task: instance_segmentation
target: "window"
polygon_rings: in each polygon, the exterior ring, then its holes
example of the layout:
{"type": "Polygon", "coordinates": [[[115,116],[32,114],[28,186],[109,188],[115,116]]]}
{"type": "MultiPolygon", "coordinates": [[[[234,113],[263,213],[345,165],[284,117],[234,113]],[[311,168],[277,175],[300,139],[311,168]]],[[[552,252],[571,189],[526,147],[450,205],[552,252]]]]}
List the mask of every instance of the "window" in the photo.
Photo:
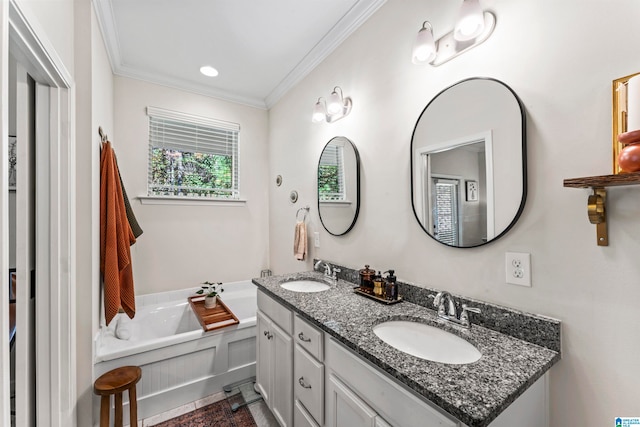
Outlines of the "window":
{"type": "Polygon", "coordinates": [[[194,197],[239,200],[238,173],[238,144],[239,124],[226,122],[152,107],[148,107],[149,129],[148,196],[194,197]]]}
{"type": "Polygon", "coordinates": [[[458,223],[458,191],[459,185],[457,180],[443,179],[434,177],[433,180],[435,201],[433,211],[434,219],[434,234],[437,240],[452,246],[458,246],[459,242],[458,223]]]}
{"type": "Polygon", "coordinates": [[[335,144],[329,144],[323,151],[320,159],[318,171],[318,188],[320,201],[344,201],[346,198],[343,159],[343,146],[335,144]]]}

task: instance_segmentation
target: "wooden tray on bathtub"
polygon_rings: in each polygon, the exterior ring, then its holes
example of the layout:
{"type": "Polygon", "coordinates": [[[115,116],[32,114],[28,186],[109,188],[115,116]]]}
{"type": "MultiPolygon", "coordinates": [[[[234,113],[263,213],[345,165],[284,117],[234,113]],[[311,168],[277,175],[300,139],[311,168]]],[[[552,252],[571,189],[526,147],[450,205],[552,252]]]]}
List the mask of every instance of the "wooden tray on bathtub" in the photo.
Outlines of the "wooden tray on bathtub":
{"type": "Polygon", "coordinates": [[[238,319],[219,297],[216,308],[207,309],[204,305],[204,296],[193,296],[188,298],[190,304],[204,331],[210,331],[239,323],[238,319]]]}

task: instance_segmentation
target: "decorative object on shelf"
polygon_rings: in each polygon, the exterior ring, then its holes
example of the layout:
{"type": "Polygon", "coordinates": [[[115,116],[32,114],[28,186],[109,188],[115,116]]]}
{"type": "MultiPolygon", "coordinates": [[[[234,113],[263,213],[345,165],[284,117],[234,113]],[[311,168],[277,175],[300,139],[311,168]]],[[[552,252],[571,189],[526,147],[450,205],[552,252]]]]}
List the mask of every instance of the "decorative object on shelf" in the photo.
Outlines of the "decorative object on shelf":
{"type": "Polygon", "coordinates": [[[354,293],[355,293],[369,298],[384,304],[389,305],[399,303],[403,301],[403,297],[398,295],[397,299],[391,300],[387,299],[384,295],[379,296],[374,293],[370,293],[363,291],[361,287],[353,287],[354,293]]]}
{"type": "Polygon", "coordinates": [[[622,155],[622,152],[628,145],[640,142],[638,138],[640,131],[640,72],[613,80],[612,85],[613,104],[612,107],[612,133],[613,174],[632,172],[634,170],[629,170],[622,167],[620,160],[627,164],[629,153],[622,155]]]}
{"type": "Polygon", "coordinates": [[[317,123],[324,121],[331,123],[345,117],[350,113],[352,105],[351,98],[343,96],[343,90],[338,86],[336,86],[330,96],[328,103],[323,97],[319,97],[314,107],[312,118],[312,122],[317,123]]]}
{"type": "Polygon", "coordinates": [[[435,66],[441,65],[468,50],[482,43],[489,38],[495,27],[496,17],[490,12],[482,10],[479,0],[463,0],[458,19],[453,30],[434,41],[432,24],[428,21],[424,21],[422,27],[419,31],[413,46],[412,57],[412,62],[417,65],[428,64],[435,66]]]}
{"type": "Polygon", "coordinates": [[[620,152],[618,159],[618,164],[622,172],[635,172],[640,171],[640,144],[631,144],[624,147],[620,152]]]}
{"type": "Polygon", "coordinates": [[[203,282],[200,290],[196,291],[196,294],[205,295],[204,304],[205,308],[209,309],[217,307],[218,298],[218,294],[224,292],[221,282],[213,283],[206,281],[203,282]]]}

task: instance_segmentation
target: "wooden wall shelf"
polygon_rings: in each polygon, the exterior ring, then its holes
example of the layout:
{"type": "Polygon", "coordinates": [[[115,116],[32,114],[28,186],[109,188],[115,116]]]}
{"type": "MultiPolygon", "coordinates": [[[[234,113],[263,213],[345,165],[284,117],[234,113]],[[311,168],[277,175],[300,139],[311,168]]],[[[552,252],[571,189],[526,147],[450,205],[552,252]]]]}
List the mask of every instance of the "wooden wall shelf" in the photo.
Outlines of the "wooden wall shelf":
{"type": "Polygon", "coordinates": [[[591,223],[596,225],[597,243],[600,246],[608,246],[608,235],[606,217],[606,187],[636,185],[640,185],[640,172],[635,172],[631,173],[624,173],[611,175],[593,176],[578,178],[564,179],[564,187],[573,188],[592,188],[594,193],[588,197],[588,216],[591,223]]]}
{"type": "Polygon", "coordinates": [[[565,179],[564,182],[564,187],[573,188],[601,188],[615,186],[640,185],[640,172],[634,172],[632,173],[628,173],[611,175],[593,176],[579,178],[565,179]]]}

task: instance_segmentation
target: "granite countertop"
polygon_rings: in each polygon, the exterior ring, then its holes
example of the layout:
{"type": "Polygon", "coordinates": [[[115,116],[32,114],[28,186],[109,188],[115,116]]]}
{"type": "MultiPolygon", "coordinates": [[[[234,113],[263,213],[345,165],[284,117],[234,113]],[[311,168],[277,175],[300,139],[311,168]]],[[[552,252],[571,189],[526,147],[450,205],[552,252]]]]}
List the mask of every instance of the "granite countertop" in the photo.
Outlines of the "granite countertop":
{"type": "Polygon", "coordinates": [[[252,279],[253,283],[270,296],[324,331],[358,354],[389,374],[469,427],[485,427],[561,358],[559,352],[489,329],[476,325],[467,330],[438,319],[436,311],[405,301],[397,304],[387,305],[353,293],[354,283],[342,280],[328,282],[320,272],[306,272],[252,279]],[[380,340],[373,332],[373,326],[388,320],[411,320],[437,326],[464,338],[475,346],[483,356],[476,362],[463,365],[454,365],[424,360],[399,351],[380,340]],[[331,290],[315,293],[303,293],[286,290],[279,285],[283,282],[302,278],[313,278],[331,284],[331,290]]]}

